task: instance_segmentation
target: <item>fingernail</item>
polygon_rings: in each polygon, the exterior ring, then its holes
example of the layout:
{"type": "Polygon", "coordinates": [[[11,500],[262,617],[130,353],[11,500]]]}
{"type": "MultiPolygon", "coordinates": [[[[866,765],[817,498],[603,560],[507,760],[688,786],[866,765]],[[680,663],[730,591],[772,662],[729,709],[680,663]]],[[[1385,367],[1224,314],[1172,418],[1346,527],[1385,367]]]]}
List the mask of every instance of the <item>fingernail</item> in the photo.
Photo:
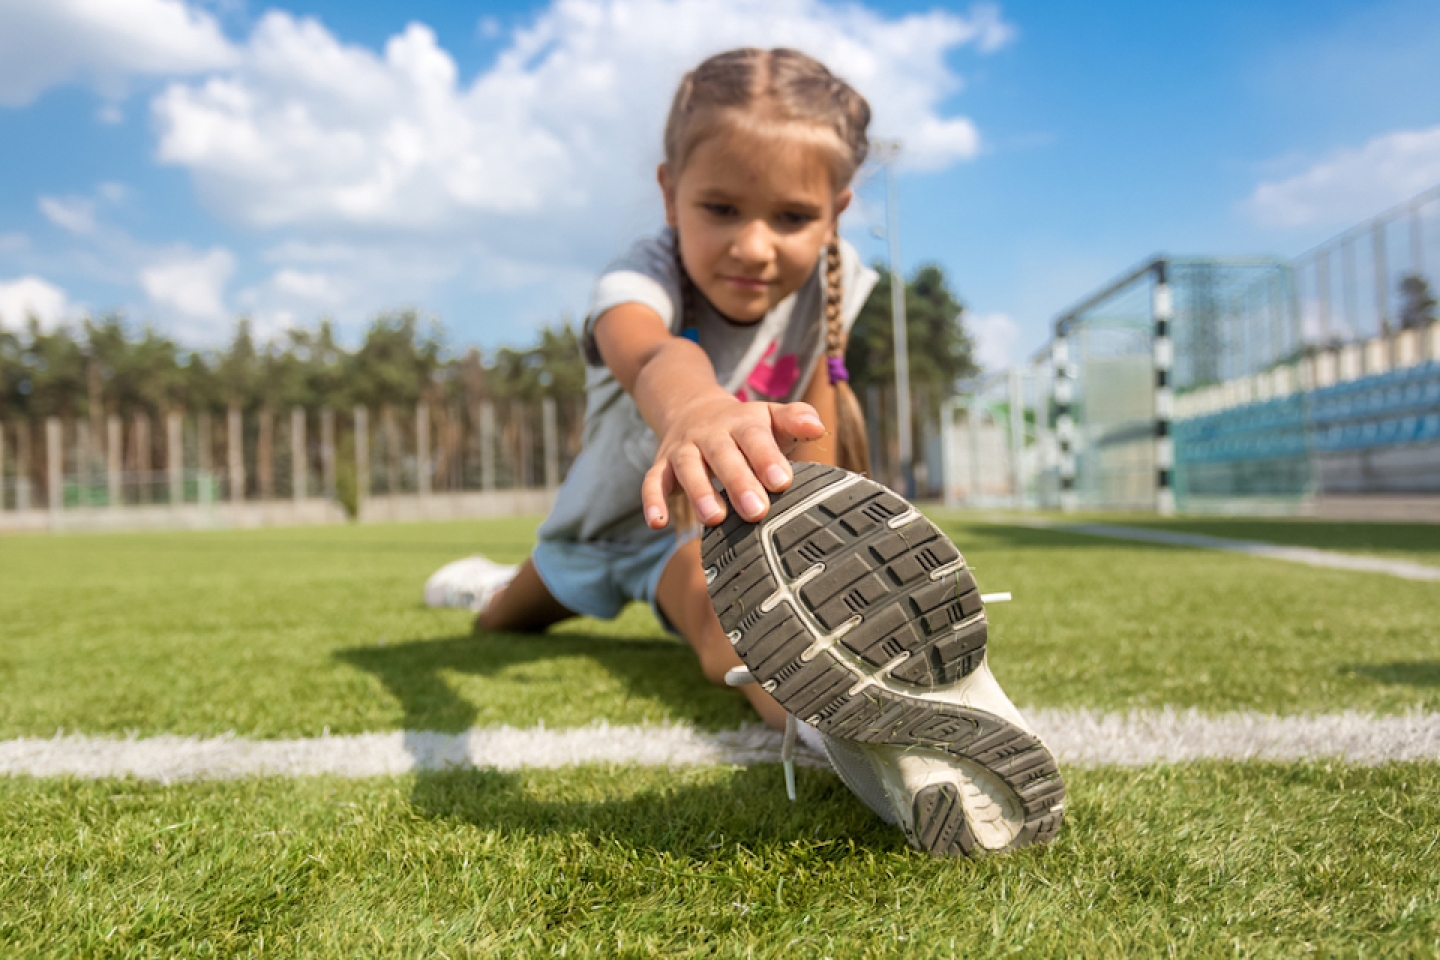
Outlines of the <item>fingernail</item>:
{"type": "Polygon", "coordinates": [[[766,473],[766,477],[767,485],[773,488],[781,488],[788,484],[790,477],[788,473],[784,468],[777,464],[769,467],[766,473]]]}
{"type": "Polygon", "coordinates": [[[721,511],[718,501],[712,496],[705,496],[697,503],[697,509],[702,519],[708,520],[713,519],[719,515],[721,511]]]}
{"type": "Polygon", "coordinates": [[[752,519],[761,515],[764,510],[764,504],[760,497],[754,492],[747,491],[741,495],[740,500],[741,511],[744,516],[752,519]]]}
{"type": "Polygon", "coordinates": [[[817,416],[810,414],[802,414],[796,419],[799,425],[811,427],[823,427],[823,424],[817,416]]]}
{"type": "Polygon", "coordinates": [[[659,524],[663,524],[665,516],[664,512],[660,507],[652,506],[645,510],[645,516],[647,523],[653,526],[659,524]]]}

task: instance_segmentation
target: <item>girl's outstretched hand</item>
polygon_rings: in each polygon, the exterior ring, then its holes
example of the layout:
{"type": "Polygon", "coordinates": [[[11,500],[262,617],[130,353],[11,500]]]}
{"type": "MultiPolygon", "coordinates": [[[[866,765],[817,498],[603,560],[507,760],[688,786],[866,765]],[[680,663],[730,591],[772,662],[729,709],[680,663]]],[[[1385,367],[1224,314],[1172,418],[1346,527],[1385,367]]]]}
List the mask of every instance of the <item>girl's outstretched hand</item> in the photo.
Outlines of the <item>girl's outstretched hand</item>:
{"type": "Polygon", "coordinates": [[[769,493],[787,489],[794,475],[782,447],[789,449],[795,442],[821,439],[826,430],[815,408],[807,403],[742,402],[728,395],[704,391],[670,415],[653,464],[643,480],[641,493],[645,519],[650,528],[659,529],[669,524],[668,496],[679,486],[686,493],[698,518],[709,527],[723,521],[726,511],[712,484],[711,474],[720,481],[738,512],[748,521],[760,521],[769,509],[769,493]]]}

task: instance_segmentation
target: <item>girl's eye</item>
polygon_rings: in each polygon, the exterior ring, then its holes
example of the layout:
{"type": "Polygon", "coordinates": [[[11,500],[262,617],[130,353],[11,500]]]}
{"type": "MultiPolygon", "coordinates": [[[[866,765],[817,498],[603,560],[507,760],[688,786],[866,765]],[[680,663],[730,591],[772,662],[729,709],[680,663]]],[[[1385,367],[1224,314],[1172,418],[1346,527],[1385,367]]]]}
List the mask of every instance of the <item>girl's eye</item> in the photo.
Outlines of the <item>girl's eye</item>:
{"type": "Polygon", "coordinates": [[[736,208],[730,204],[710,202],[702,204],[702,208],[707,212],[716,217],[726,217],[733,216],[736,212],[736,208]]]}
{"type": "Polygon", "coordinates": [[[803,227],[809,225],[817,218],[813,215],[808,213],[793,211],[789,211],[781,214],[780,218],[780,222],[787,227],[803,227]]]}

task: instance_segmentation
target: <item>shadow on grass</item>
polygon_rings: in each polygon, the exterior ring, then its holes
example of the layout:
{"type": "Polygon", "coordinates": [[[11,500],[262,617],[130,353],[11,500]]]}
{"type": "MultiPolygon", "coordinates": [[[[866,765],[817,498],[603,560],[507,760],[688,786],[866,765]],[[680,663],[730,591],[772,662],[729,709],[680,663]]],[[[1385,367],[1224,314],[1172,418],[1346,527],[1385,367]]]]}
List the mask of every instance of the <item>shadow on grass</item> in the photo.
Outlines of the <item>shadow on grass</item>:
{"type": "MultiPolygon", "coordinates": [[[[548,782],[544,795],[529,789],[530,774],[487,770],[421,771],[416,774],[410,801],[418,814],[521,834],[581,837],[591,844],[611,840],[632,849],[662,851],[699,861],[733,857],[737,842],[753,850],[803,843],[833,844],[836,856],[848,855],[853,847],[880,850],[904,847],[903,835],[877,821],[829,771],[801,769],[799,804],[788,803],[778,763],[730,771],[701,783],[681,769],[674,772],[674,785],[622,797],[603,797],[613,778],[592,779],[582,770],[569,772],[558,787],[548,782]],[[563,799],[567,792],[582,798],[563,799]]],[[[679,641],[657,638],[602,637],[558,632],[536,635],[480,634],[338,650],[337,659],[375,674],[403,705],[406,730],[462,731],[474,725],[478,710],[444,679],[447,672],[491,676],[504,669],[507,683],[524,682],[523,665],[557,658],[584,657],[621,681],[631,696],[653,698],[664,704],[674,719],[703,728],[732,727],[751,717],[735,692],[713,687],[704,680],[692,651],[679,641]]]]}
{"type": "Polygon", "coordinates": [[[1416,687],[1440,687],[1440,661],[1432,660],[1420,660],[1416,661],[1399,661],[1377,664],[1349,664],[1341,668],[1344,673],[1363,676],[1380,683],[1395,685],[1406,685],[1416,687]]]}
{"type": "Polygon", "coordinates": [[[617,798],[554,798],[557,793],[586,793],[583,774],[558,787],[547,779],[543,796],[530,789],[526,774],[472,770],[424,773],[417,777],[411,801],[420,814],[518,835],[570,837],[597,847],[612,841],[633,850],[664,852],[701,864],[714,861],[721,874],[706,878],[729,882],[737,843],[756,853],[799,844],[825,846],[832,857],[849,857],[856,848],[878,852],[905,849],[904,835],[878,820],[829,771],[799,770],[797,803],[787,801],[778,765],[762,765],[725,772],[725,776],[695,783],[681,771],[675,773],[675,784],[617,798]]]}
{"type": "Polygon", "coordinates": [[[748,718],[748,707],[743,708],[736,693],[710,685],[703,677],[692,649],[676,639],[609,637],[560,632],[542,634],[484,633],[344,649],[334,653],[337,659],[376,675],[403,707],[405,729],[460,732],[473,726],[477,717],[476,705],[458,694],[444,678],[446,672],[490,677],[505,670],[507,684],[522,684],[530,680],[521,666],[562,658],[586,658],[620,682],[631,697],[652,699],[664,705],[675,720],[710,729],[733,727],[748,718]]]}

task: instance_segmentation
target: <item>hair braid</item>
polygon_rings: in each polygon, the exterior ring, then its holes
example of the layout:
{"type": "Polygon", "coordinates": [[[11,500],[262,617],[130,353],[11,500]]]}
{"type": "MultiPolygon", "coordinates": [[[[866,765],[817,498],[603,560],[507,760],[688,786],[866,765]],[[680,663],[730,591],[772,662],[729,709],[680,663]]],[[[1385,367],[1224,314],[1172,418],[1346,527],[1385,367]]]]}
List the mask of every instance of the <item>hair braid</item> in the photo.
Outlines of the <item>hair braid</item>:
{"type": "Polygon", "coordinates": [[[849,384],[844,362],[845,334],[843,322],[843,265],[838,238],[826,248],[824,262],[825,295],[823,309],[824,331],[828,372],[836,395],[836,461],[838,466],[856,473],[869,475],[869,450],[864,418],[857,399],[849,384]]]}

